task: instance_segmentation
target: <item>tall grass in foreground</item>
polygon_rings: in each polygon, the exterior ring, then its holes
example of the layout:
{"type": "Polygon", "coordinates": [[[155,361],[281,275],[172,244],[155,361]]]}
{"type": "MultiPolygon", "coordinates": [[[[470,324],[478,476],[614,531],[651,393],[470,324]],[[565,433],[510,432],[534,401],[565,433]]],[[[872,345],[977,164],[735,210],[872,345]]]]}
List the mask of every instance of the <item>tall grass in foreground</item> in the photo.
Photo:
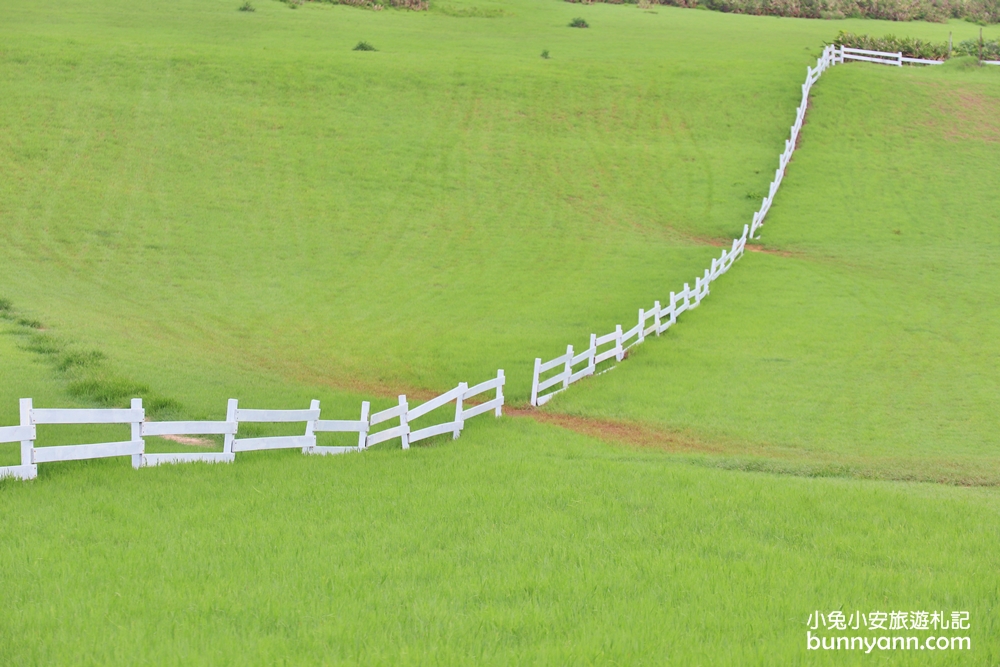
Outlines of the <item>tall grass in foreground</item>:
{"type": "Polygon", "coordinates": [[[471,664],[870,664],[873,656],[806,652],[806,620],[813,610],[960,609],[971,612],[973,652],[921,656],[921,665],[990,665],[1000,659],[1000,628],[992,608],[997,595],[998,497],[990,491],[836,480],[801,479],[709,470],[673,462],[659,454],[615,449],[525,420],[505,418],[498,427],[471,424],[459,441],[439,447],[321,458],[286,451],[242,458],[232,465],[191,465],[132,471],[126,462],[97,462],[44,468],[36,484],[0,484],[3,557],[0,561],[0,662],[7,664],[276,664],[471,664]]]}

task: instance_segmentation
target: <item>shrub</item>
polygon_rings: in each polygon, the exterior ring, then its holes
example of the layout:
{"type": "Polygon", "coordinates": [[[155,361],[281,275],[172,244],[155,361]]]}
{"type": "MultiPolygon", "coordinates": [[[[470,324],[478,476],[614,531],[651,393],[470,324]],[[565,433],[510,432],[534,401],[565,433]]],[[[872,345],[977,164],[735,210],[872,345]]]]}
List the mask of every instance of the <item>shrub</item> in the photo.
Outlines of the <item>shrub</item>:
{"type": "Polygon", "coordinates": [[[587,22],[582,18],[578,17],[571,20],[568,27],[581,28],[588,28],[589,26],[587,22]]]}
{"type": "MultiPolygon", "coordinates": [[[[979,52],[980,44],[979,40],[964,40],[957,45],[954,50],[954,55],[965,55],[979,57],[979,52]]],[[[995,41],[983,41],[982,46],[982,60],[1000,60],[1000,40],[995,41]]]]}
{"type": "MultiPolygon", "coordinates": [[[[867,18],[900,21],[922,20],[937,22],[944,22],[951,18],[958,18],[980,23],[1000,23],[1000,2],[994,0],[853,0],[644,0],[654,4],[705,9],[744,14],[783,16],[805,18],[867,18]]],[[[624,0],[566,0],[588,4],[597,1],[620,5],[624,0]]]]}
{"type": "Polygon", "coordinates": [[[369,43],[365,41],[359,41],[353,49],[355,51],[378,51],[375,47],[369,43]]]}
{"type": "Polygon", "coordinates": [[[255,7],[247,0],[238,8],[238,11],[247,12],[255,12],[255,7]]]}
{"type": "Polygon", "coordinates": [[[544,59],[548,59],[550,58],[549,51],[547,50],[543,50],[540,56],[544,59]]]}

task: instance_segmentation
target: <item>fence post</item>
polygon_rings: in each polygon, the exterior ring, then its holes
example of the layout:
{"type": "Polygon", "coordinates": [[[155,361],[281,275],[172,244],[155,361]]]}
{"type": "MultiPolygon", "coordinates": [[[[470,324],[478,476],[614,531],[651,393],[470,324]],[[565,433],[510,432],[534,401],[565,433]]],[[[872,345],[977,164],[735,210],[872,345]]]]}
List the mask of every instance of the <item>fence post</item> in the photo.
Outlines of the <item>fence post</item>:
{"type": "Polygon", "coordinates": [[[541,363],[540,357],[535,359],[533,378],[531,396],[530,403],[533,407],[537,407],[537,396],[539,380],[539,370],[541,363]]]}
{"type": "Polygon", "coordinates": [[[363,424],[363,428],[359,433],[359,438],[358,449],[363,451],[366,447],[366,443],[369,426],[368,422],[370,411],[370,402],[366,401],[363,401],[361,407],[361,415],[360,420],[363,424]]]}
{"type": "MultiPolygon", "coordinates": [[[[315,438],[315,420],[306,422],[305,436],[312,436],[315,438]]],[[[310,410],[316,410],[320,408],[320,401],[313,399],[310,403],[310,410]]],[[[303,454],[307,454],[315,448],[315,439],[312,446],[303,447],[302,452],[303,454]]]]}
{"type": "MultiPolygon", "coordinates": [[[[131,441],[141,441],[144,443],[141,430],[144,419],[144,412],[138,420],[131,423],[131,441]]],[[[144,454],[144,445],[143,451],[138,454],[132,454],[132,465],[134,469],[138,469],[142,467],[144,454]]],[[[142,410],[142,398],[132,398],[130,405],[131,409],[136,410],[142,410]]]]}
{"type": "Polygon", "coordinates": [[[503,369],[499,369],[497,375],[498,383],[496,391],[496,398],[499,402],[499,404],[496,408],[494,413],[496,418],[502,416],[502,408],[504,401],[503,387],[505,383],[505,377],[503,369]]]}
{"type": "MultiPolygon", "coordinates": [[[[228,399],[226,417],[226,422],[231,423],[236,423],[237,417],[238,400],[233,398],[228,399]]],[[[237,434],[233,433],[224,435],[224,443],[223,452],[229,454],[233,454],[233,442],[237,434]]],[[[238,431],[238,422],[236,425],[238,431]]]]}
{"type": "Polygon", "coordinates": [[[19,400],[20,426],[31,426],[31,439],[20,441],[21,461],[21,466],[30,466],[28,479],[37,477],[37,466],[34,462],[34,442],[36,438],[35,427],[33,424],[32,412],[33,406],[31,398],[23,398],[19,400]]]}
{"type": "MultiPolygon", "coordinates": [[[[399,395],[399,404],[403,409],[400,415],[400,426],[408,426],[408,419],[407,415],[408,405],[405,395],[399,395]]],[[[408,433],[403,433],[401,436],[402,449],[407,450],[409,449],[409,438],[408,433]]]]}
{"type": "Polygon", "coordinates": [[[656,336],[660,336],[661,318],[661,305],[658,300],[654,302],[654,316],[655,330],[656,336]]]}
{"type": "Polygon", "coordinates": [[[456,400],[455,419],[454,417],[455,426],[453,433],[453,440],[458,438],[464,425],[462,418],[463,395],[468,388],[468,385],[465,381],[458,384],[459,392],[456,400]]]}
{"type": "Polygon", "coordinates": [[[615,349],[616,351],[616,360],[619,362],[623,361],[624,355],[622,340],[622,328],[620,324],[616,326],[616,336],[615,341],[616,345],[615,349]]]}
{"type": "Polygon", "coordinates": [[[566,353],[567,357],[564,366],[564,372],[565,376],[563,380],[563,388],[565,389],[569,387],[570,381],[570,377],[572,374],[572,363],[574,352],[572,345],[568,345],[566,353]]]}
{"type": "Polygon", "coordinates": [[[640,343],[644,341],[644,329],[645,313],[644,309],[640,308],[638,312],[638,332],[636,344],[640,343]]]}
{"type": "Polygon", "coordinates": [[[597,346],[596,342],[597,336],[596,334],[592,333],[590,339],[590,344],[588,348],[591,354],[589,361],[590,373],[592,376],[596,371],[596,364],[597,346]]]}
{"type": "Polygon", "coordinates": [[[903,65],[903,59],[902,61],[903,55],[901,51],[896,54],[897,58],[897,66],[902,67],[903,65]]]}

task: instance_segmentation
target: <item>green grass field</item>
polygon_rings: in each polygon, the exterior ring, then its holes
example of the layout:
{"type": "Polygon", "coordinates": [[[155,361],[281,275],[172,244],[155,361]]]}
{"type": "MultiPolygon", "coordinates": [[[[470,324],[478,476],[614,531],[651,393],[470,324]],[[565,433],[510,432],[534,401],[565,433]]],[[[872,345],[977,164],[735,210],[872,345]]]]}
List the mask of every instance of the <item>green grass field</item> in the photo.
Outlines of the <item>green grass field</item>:
{"type": "MultiPolygon", "coordinates": [[[[766,224],[760,246],[713,286],[712,296],[661,339],[644,343],[619,369],[575,386],[536,415],[472,420],[460,440],[327,459],[288,452],[243,455],[231,466],[190,465],[133,471],[125,460],[42,465],[38,481],[0,483],[0,664],[82,664],[1000,664],[998,518],[996,241],[999,73],[950,64],[937,70],[837,66],[818,83],[800,146],[766,224]],[[973,651],[928,654],[806,652],[805,619],[815,610],[969,610],[973,651]]],[[[124,403],[138,393],[159,417],[220,419],[230,396],[251,407],[300,407],[321,398],[326,418],[354,418],[363,399],[385,408],[401,392],[420,398],[506,369],[510,402],[527,402],[532,362],[634,318],[636,310],[692,279],[749,220],[772,176],[807,67],[836,30],[962,40],[978,34],[978,26],[780,19],[678,9],[540,2],[448,2],[422,14],[258,1],[254,13],[236,11],[239,2],[13,2],[0,6],[0,305],[0,425],[16,423],[18,397],[52,408],[124,403]],[[588,19],[587,31],[566,27],[575,15],[588,19]],[[360,39],[380,50],[352,52],[360,39]]],[[[114,429],[40,429],[40,445],[102,438],[114,429]]],[[[17,462],[17,445],[0,445],[0,465],[17,462]]]]}
{"type": "Polygon", "coordinates": [[[761,238],[767,253],[749,253],[718,285],[703,307],[658,341],[641,347],[620,369],[575,388],[551,404],[553,410],[645,425],[721,446],[734,454],[762,454],[815,466],[831,466],[874,476],[996,484],[1000,479],[1000,450],[997,446],[1000,362],[994,341],[1000,338],[1000,310],[993,295],[1000,282],[1000,271],[992,258],[1000,248],[995,231],[1000,220],[1000,173],[989,167],[1000,159],[1000,71],[963,71],[950,65],[937,69],[903,69],[853,64],[832,69],[817,87],[802,140],[761,238]]]}

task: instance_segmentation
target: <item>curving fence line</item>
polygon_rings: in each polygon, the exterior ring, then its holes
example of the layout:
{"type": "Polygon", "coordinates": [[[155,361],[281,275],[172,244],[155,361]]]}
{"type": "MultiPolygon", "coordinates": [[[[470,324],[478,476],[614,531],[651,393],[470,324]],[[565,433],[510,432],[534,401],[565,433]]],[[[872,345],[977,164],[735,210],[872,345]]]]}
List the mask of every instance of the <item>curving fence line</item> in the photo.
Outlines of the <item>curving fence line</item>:
{"type": "Polygon", "coordinates": [[[651,309],[639,308],[636,326],[624,332],[619,324],[614,331],[602,336],[591,334],[588,349],[576,354],[572,345],[568,345],[565,354],[549,360],[535,359],[530,403],[536,407],[543,405],[575,382],[597,373],[597,365],[612,358],[616,363],[603,371],[611,370],[625,359],[625,351],[643,342],[648,333],[660,335],[676,322],[680,314],[698,306],[708,294],[711,283],[727,271],[744,253],[747,240],[756,238],[781,184],[787,167],[795,150],[808,106],[808,97],[812,87],[827,69],[850,60],[863,61],[895,66],[912,65],[936,65],[942,62],[902,57],[902,53],[888,53],[828,45],[813,67],[807,67],[807,76],[801,88],[801,101],[793,124],[767,195],[749,225],[745,225],[741,236],[733,241],[731,249],[723,251],[694,283],[694,289],[685,283],[682,292],[671,292],[667,307],[662,307],[660,301],[655,301],[651,309]]]}
{"type": "MultiPolygon", "coordinates": [[[[239,452],[281,449],[301,449],[303,454],[337,454],[362,451],[378,443],[399,439],[403,449],[420,440],[449,433],[458,439],[466,420],[491,411],[499,418],[504,404],[504,371],[499,369],[497,377],[471,387],[463,382],[453,389],[411,409],[405,395],[400,395],[398,405],[371,415],[369,402],[363,402],[358,420],[323,420],[319,400],[313,400],[307,410],[269,410],[240,408],[237,399],[229,399],[225,421],[146,422],[141,398],[132,399],[129,409],[59,409],[35,408],[30,398],[20,400],[20,425],[0,427],[0,443],[21,443],[21,465],[0,467],[0,478],[34,479],[39,463],[130,456],[134,468],[190,462],[231,463],[239,452]],[[114,442],[42,447],[35,446],[38,425],[83,425],[87,424],[114,424],[130,426],[130,440],[114,442]],[[144,437],[178,437],[195,435],[223,435],[223,452],[146,453],[144,437]],[[304,423],[303,435],[237,438],[240,423],[304,423]],[[316,434],[334,432],[358,433],[357,446],[318,446],[316,434]],[[411,423],[454,403],[453,419],[413,429],[411,423]],[[464,401],[490,391],[496,392],[493,399],[467,407],[464,401]],[[387,427],[372,431],[372,427],[387,423],[387,427]]],[[[570,344],[564,354],[548,361],[535,360],[530,405],[539,407],[575,382],[597,373],[598,364],[607,361],[623,362],[626,352],[652,334],[659,335],[675,324],[681,314],[698,306],[710,293],[710,284],[724,274],[744,253],[747,240],[752,239],[763,224],[796,147],[807,109],[809,92],[821,75],[831,66],[854,60],[898,66],[905,64],[933,65],[941,62],[907,58],[899,54],[831,46],[825,48],[816,65],[808,68],[796,117],[767,196],[739,237],[694,281],[694,288],[686,282],[680,292],[671,292],[665,307],[657,300],[650,309],[639,308],[636,325],[625,332],[619,324],[613,332],[600,336],[591,333],[589,347],[578,354],[570,344]]]]}
{"type": "Polygon", "coordinates": [[[499,370],[496,377],[471,387],[463,382],[453,389],[411,409],[404,394],[396,406],[370,415],[370,402],[362,402],[359,420],[321,420],[320,401],[313,400],[308,409],[291,410],[242,409],[236,399],[229,399],[225,421],[178,421],[146,422],[141,398],[132,399],[129,409],[61,409],[35,408],[31,398],[20,399],[20,425],[0,428],[0,443],[20,442],[21,448],[21,465],[0,467],[0,478],[12,477],[26,480],[36,478],[38,463],[130,456],[134,468],[190,462],[226,463],[234,461],[238,452],[284,449],[301,449],[302,453],[320,455],[359,452],[379,443],[399,439],[403,449],[409,449],[410,444],[438,435],[450,434],[457,440],[468,419],[490,412],[499,417],[503,411],[505,378],[503,370],[499,370]],[[90,424],[125,425],[131,428],[129,440],[116,442],[36,447],[37,426],[90,424]],[[146,453],[144,437],[172,436],[223,435],[222,452],[146,453]],[[304,425],[303,435],[238,438],[240,423],[299,423],[304,425]],[[316,434],[333,432],[358,433],[357,446],[318,446],[316,434]],[[416,421],[431,421],[427,416],[433,413],[441,419],[440,409],[449,408],[453,405],[455,410],[447,412],[450,421],[434,423],[412,430],[411,424],[416,421]],[[466,401],[491,391],[494,397],[484,402],[470,405],[466,401]],[[389,425],[373,432],[372,427],[384,423],[389,425]]]}

